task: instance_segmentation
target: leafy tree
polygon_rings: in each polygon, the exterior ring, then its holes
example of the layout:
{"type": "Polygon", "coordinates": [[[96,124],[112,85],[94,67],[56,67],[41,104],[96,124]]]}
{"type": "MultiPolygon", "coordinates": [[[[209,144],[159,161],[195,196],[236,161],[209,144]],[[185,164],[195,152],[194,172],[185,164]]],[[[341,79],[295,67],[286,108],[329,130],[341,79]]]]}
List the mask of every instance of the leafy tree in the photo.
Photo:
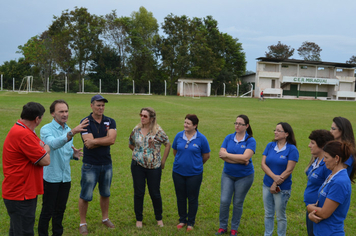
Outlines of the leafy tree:
{"type": "Polygon", "coordinates": [[[69,10],[62,11],[62,15],[59,17],[54,16],[54,20],[50,28],[50,32],[62,43],[57,47],[65,52],[68,48],[71,50],[74,63],[79,72],[79,77],[78,84],[80,89],[80,79],[86,75],[90,63],[93,59],[93,56],[95,51],[102,43],[100,36],[103,30],[104,22],[103,18],[89,13],[86,8],[79,8],[75,7],[75,10],[69,12],[69,10]]]}
{"type": "Polygon", "coordinates": [[[120,62],[121,63],[120,57],[114,49],[113,49],[106,46],[101,48],[95,54],[95,58],[94,56],[92,64],[91,72],[89,76],[92,82],[98,86],[99,86],[99,79],[101,79],[101,86],[102,92],[110,92],[112,93],[117,92],[117,80],[119,76],[121,68],[120,62]]]}
{"type": "Polygon", "coordinates": [[[47,84],[47,79],[50,78],[50,86],[53,82],[52,76],[54,75],[56,68],[56,63],[54,59],[54,53],[53,40],[46,30],[39,36],[35,36],[30,39],[27,43],[22,46],[18,46],[19,50],[18,53],[22,53],[25,57],[25,61],[31,65],[35,76],[39,76],[41,79],[44,87],[46,88],[47,84]]]}
{"type": "Polygon", "coordinates": [[[356,56],[352,55],[354,56],[350,56],[352,57],[347,61],[345,62],[348,64],[356,64],[356,56]]]}
{"type": "Polygon", "coordinates": [[[191,40],[191,31],[190,27],[191,21],[187,16],[174,16],[172,13],[164,18],[164,23],[162,24],[162,28],[165,35],[161,40],[160,48],[162,60],[162,67],[164,71],[168,74],[169,81],[168,86],[171,96],[173,92],[173,87],[176,87],[175,83],[179,77],[185,77],[189,70],[191,65],[191,56],[190,52],[191,40]]]}
{"type": "MultiPolygon", "coordinates": [[[[15,89],[19,89],[22,80],[25,76],[29,76],[33,74],[30,64],[26,62],[24,58],[21,58],[17,60],[19,61],[14,60],[6,61],[0,67],[0,74],[3,74],[3,88],[5,89],[12,90],[13,88],[13,78],[15,78],[15,89]]],[[[33,87],[37,89],[37,86],[33,87]]]]}
{"type": "Polygon", "coordinates": [[[306,41],[302,43],[302,45],[297,49],[298,53],[304,60],[315,61],[321,61],[320,56],[320,52],[323,50],[315,43],[306,41]]]}
{"type": "Polygon", "coordinates": [[[140,7],[139,11],[131,13],[131,27],[129,32],[130,38],[130,57],[128,61],[129,73],[130,77],[134,79],[136,88],[135,91],[145,92],[145,88],[148,87],[147,80],[153,81],[155,78],[155,73],[157,70],[157,58],[154,53],[155,49],[156,42],[159,38],[158,31],[158,24],[156,18],[154,18],[152,12],[148,12],[144,7],[140,7]]]}
{"type": "Polygon", "coordinates": [[[279,41],[278,42],[276,45],[272,45],[268,46],[268,52],[265,52],[265,56],[268,58],[285,59],[287,59],[291,57],[294,53],[294,51],[295,49],[290,46],[283,44],[279,41]]]}
{"type": "Polygon", "coordinates": [[[128,75],[127,68],[127,62],[129,50],[129,44],[130,42],[129,37],[130,27],[132,26],[130,17],[122,17],[118,18],[115,11],[113,11],[105,16],[105,24],[104,37],[107,41],[107,46],[112,48],[116,51],[118,55],[120,68],[120,73],[118,76],[122,79],[123,77],[128,75]]]}
{"type": "Polygon", "coordinates": [[[211,87],[215,90],[215,95],[217,95],[218,91],[222,87],[222,83],[234,85],[230,86],[232,91],[236,91],[235,87],[237,86],[237,83],[241,83],[238,78],[244,74],[246,69],[246,63],[245,54],[243,51],[242,44],[238,42],[238,39],[231,36],[225,33],[223,34],[224,42],[224,48],[223,57],[225,62],[224,66],[219,75],[214,81],[211,87]]]}

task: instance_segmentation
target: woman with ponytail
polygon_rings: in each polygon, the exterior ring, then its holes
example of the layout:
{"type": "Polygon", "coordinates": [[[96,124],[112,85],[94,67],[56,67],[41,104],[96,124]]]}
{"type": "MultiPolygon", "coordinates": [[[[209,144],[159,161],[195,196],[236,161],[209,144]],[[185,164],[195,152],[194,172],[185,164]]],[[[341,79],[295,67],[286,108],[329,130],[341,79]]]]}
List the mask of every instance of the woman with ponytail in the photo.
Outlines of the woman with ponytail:
{"type": "Polygon", "coordinates": [[[323,149],[325,153],[324,156],[324,161],[327,168],[332,171],[323,184],[319,189],[318,199],[315,204],[310,204],[306,207],[309,213],[309,219],[314,222],[313,225],[313,231],[316,236],[320,235],[324,236],[333,235],[333,236],[340,235],[345,235],[344,228],[344,221],[347,215],[350,204],[351,194],[351,181],[353,182],[355,175],[355,168],[353,165],[353,170],[349,176],[345,167],[345,163],[353,153],[354,149],[351,144],[335,140],[327,143],[323,149]]]}
{"type": "Polygon", "coordinates": [[[231,230],[230,235],[236,235],[239,225],[243,210],[243,206],[244,200],[254,180],[254,167],[252,163],[252,156],[254,155],[256,148],[256,144],[251,127],[249,123],[249,118],[245,115],[239,115],[234,123],[235,127],[235,132],[226,136],[219,153],[219,157],[225,162],[221,180],[221,189],[220,212],[219,218],[220,226],[216,235],[221,235],[226,233],[228,224],[229,214],[229,208],[231,203],[231,199],[233,199],[233,212],[231,220],[231,230]]]}

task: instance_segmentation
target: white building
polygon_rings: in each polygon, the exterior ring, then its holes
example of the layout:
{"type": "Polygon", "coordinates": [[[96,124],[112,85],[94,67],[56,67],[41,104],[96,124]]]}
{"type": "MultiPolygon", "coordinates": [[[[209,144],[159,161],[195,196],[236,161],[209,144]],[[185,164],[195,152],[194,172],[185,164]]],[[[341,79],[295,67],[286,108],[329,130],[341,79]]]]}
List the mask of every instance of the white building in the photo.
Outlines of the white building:
{"type": "Polygon", "coordinates": [[[272,58],[260,57],[256,64],[256,73],[242,78],[245,82],[252,81],[252,77],[254,76],[255,97],[259,97],[262,90],[265,97],[278,97],[293,98],[312,97],[320,99],[345,100],[356,100],[355,85],[355,64],[337,63],[332,62],[312,61],[289,59],[284,60],[272,58]]]}
{"type": "Polygon", "coordinates": [[[177,86],[177,95],[180,96],[201,97],[209,97],[211,94],[211,83],[213,83],[213,79],[208,79],[180,78],[182,79],[178,79],[177,86]]]}

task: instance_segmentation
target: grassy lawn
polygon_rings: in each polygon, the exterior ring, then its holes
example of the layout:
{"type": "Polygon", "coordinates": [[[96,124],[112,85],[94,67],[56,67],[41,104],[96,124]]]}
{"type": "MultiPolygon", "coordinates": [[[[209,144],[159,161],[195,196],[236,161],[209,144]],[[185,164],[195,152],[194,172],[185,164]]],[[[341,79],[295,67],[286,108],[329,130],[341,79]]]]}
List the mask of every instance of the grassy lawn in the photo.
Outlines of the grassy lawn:
{"type": "MultiPolygon", "coordinates": [[[[204,175],[199,198],[199,208],[196,221],[195,228],[191,235],[213,235],[219,228],[220,180],[224,162],[218,158],[218,152],[226,135],[234,132],[234,122],[237,115],[244,114],[250,118],[250,122],[257,145],[256,154],[252,157],[255,168],[255,179],[253,185],[246,198],[244,205],[244,211],[238,231],[240,235],[263,235],[264,229],[264,213],[262,197],[262,182],[264,174],[260,167],[262,153],[268,142],[272,140],[274,136],[273,131],[277,123],[281,121],[290,123],[295,132],[300,158],[293,173],[292,193],[287,208],[288,224],[287,235],[306,235],[305,218],[305,209],[303,198],[306,181],[304,170],[310,159],[310,152],[308,146],[310,132],[315,129],[330,129],[333,117],[340,116],[348,118],[355,127],[356,123],[355,106],[354,102],[268,99],[262,102],[257,99],[242,98],[213,97],[196,99],[173,96],[131,96],[103,95],[110,101],[106,106],[105,115],[116,119],[118,134],[115,145],[111,148],[114,175],[111,189],[110,206],[110,218],[117,228],[113,230],[107,230],[101,223],[101,213],[99,203],[99,194],[96,187],[94,194],[94,199],[89,205],[87,217],[89,231],[91,235],[185,235],[185,231],[178,232],[175,227],[178,222],[178,216],[175,193],[172,178],[172,167],[174,159],[171,151],[162,175],[161,190],[163,201],[163,220],[166,226],[162,228],[157,227],[150,198],[147,191],[145,197],[143,229],[138,230],[135,226],[135,217],[133,207],[133,189],[130,169],[131,157],[131,151],[128,147],[128,138],[132,129],[140,120],[138,114],[142,107],[151,106],[156,110],[158,122],[168,135],[172,144],[175,134],[183,130],[184,116],[189,113],[197,114],[200,120],[198,128],[208,139],[211,150],[211,158],[204,166],[204,175]]],[[[90,98],[94,95],[84,94],[42,93],[24,94],[20,95],[12,92],[0,92],[0,144],[0,152],[7,133],[20,116],[24,104],[30,101],[40,102],[47,109],[42,122],[36,130],[37,135],[43,125],[50,122],[52,118],[49,113],[49,106],[56,99],[65,99],[69,105],[69,120],[68,125],[73,128],[78,124],[80,120],[91,112],[90,105],[90,98]]],[[[79,217],[78,206],[81,161],[72,161],[72,186],[63,223],[65,228],[64,235],[78,235],[79,217]]],[[[345,224],[346,235],[352,235],[356,230],[355,215],[355,204],[351,205],[345,224]]],[[[0,208],[0,235],[8,235],[9,221],[5,206],[1,199],[0,208]]],[[[41,195],[38,200],[35,229],[36,234],[42,200],[41,195]]],[[[82,147],[82,142],[77,134],[73,143],[77,147],[82,147]]],[[[353,192],[351,203],[355,202],[355,186],[353,192]]],[[[0,182],[3,178],[1,161],[1,168],[0,182]]]]}

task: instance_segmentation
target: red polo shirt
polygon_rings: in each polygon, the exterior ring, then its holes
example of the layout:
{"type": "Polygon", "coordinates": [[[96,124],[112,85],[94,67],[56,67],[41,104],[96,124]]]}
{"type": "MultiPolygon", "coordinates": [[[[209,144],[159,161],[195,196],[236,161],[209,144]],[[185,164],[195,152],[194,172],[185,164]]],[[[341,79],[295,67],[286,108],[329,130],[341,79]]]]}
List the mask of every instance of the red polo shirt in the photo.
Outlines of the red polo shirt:
{"type": "Polygon", "coordinates": [[[2,157],[4,178],[2,186],[2,198],[10,200],[23,200],[34,199],[38,195],[43,194],[43,167],[36,164],[48,153],[40,145],[41,141],[35,133],[20,121],[18,121],[10,130],[5,140],[3,147],[3,153],[2,157]]]}

